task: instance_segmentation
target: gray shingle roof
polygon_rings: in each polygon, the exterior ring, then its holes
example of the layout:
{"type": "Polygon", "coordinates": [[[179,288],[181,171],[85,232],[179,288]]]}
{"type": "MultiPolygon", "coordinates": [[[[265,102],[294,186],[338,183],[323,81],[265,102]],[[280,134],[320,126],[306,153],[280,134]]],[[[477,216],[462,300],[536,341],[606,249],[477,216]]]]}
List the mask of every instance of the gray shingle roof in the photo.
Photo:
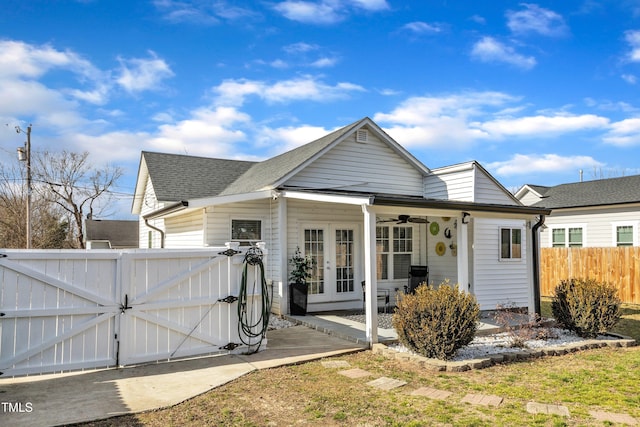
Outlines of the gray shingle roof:
{"type": "Polygon", "coordinates": [[[85,241],[108,240],[113,248],[136,248],[139,244],[139,236],[138,232],[139,226],[139,222],[134,220],[91,220],[87,219],[85,222],[85,241]]]}
{"type": "Polygon", "coordinates": [[[558,185],[553,187],[547,187],[533,186],[536,190],[541,189],[540,193],[545,198],[531,206],[544,207],[554,209],[562,208],[596,206],[635,203],[640,202],[640,175],[624,177],[598,180],[558,185]]]}
{"type": "Polygon", "coordinates": [[[216,196],[222,192],[233,182],[250,168],[256,162],[201,157],[150,152],[143,152],[142,155],[147,166],[151,180],[157,199],[163,201],[179,201],[216,196]]]}

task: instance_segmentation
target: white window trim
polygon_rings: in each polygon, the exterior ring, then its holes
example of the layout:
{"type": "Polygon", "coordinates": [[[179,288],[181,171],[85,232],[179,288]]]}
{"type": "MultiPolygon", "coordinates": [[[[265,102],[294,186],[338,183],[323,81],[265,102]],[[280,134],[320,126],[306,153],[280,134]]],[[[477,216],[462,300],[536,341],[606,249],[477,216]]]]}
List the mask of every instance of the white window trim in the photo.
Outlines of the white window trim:
{"type": "Polygon", "coordinates": [[[617,236],[617,227],[624,226],[632,226],[633,242],[632,246],[640,246],[638,239],[638,227],[639,221],[622,221],[618,222],[612,222],[612,247],[618,247],[617,236]]]}
{"type": "MultiPolygon", "coordinates": [[[[582,248],[587,247],[587,223],[576,223],[574,224],[564,224],[548,225],[549,240],[549,247],[553,247],[553,229],[565,229],[565,239],[564,246],[565,248],[569,247],[569,228],[582,228],[582,248]]],[[[614,232],[615,234],[615,227],[614,232]]]]}
{"type": "MultiPolygon", "coordinates": [[[[526,250],[525,239],[526,237],[524,228],[519,226],[499,226],[498,231],[498,262],[517,263],[521,263],[525,261],[524,251],[526,250]],[[506,229],[511,230],[520,230],[521,234],[520,236],[521,242],[520,244],[521,248],[520,257],[516,258],[511,257],[509,258],[502,258],[502,230],[506,229]]],[[[510,253],[512,254],[513,250],[510,246],[510,253]]],[[[510,235],[510,245],[512,245],[511,240],[511,232],[510,235]]]]}

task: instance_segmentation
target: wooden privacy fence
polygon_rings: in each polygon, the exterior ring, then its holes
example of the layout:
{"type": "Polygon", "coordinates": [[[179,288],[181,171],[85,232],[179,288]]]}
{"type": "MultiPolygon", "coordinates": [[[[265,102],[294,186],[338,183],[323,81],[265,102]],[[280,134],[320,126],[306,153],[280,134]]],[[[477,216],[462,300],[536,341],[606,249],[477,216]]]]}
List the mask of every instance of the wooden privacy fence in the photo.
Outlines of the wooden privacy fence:
{"type": "Polygon", "coordinates": [[[606,247],[604,248],[542,248],[540,264],[541,294],[545,296],[552,296],[558,283],[563,279],[574,278],[592,278],[598,281],[609,282],[615,285],[618,289],[618,295],[624,303],[640,304],[640,247],[606,247]]]}
{"type": "MultiPolygon", "coordinates": [[[[93,250],[89,251],[75,250],[0,250],[0,377],[95,368],[112,367],[216,353],[246,352],[255,341],[252,330],[248,330],[249,337],[239,325],[238,298],[245,266],[244,249],[236,246],[189,250],[93,250]]],[[[254,285],[260,276],[259,266],[254,265],[247,267],[246,282],[251,284],[242,302],[253,325],[263,312],[261,288],[254,285]]]]}

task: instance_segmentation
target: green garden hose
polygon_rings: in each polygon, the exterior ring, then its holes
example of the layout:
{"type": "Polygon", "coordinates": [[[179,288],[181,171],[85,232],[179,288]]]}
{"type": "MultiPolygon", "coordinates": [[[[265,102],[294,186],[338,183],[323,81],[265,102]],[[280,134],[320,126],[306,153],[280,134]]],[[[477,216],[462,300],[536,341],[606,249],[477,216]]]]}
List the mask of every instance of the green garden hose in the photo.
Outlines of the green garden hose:
{"type": "Polygon", "coordinates": [[[256,247],[250,247],[245,254],[241,285],[238,298],[238,331],[241,342],[249,347],[248,354],[252,354],[258,351],[266,335],[269,323],[271,304],[262,261],[263,255],[262,251],[256,247]],[[248,265],[257,267],[259,274],[256,275],[250,293],[248,287],[248,265]],[[248,305],[249,295],[256,295],[258,286],[260,287],[259,292],[261,297],[258,303],[253,297],[251,306],[248,305]],[[253,304],[260,304],[259,310],[256,310],[253,304]]]}

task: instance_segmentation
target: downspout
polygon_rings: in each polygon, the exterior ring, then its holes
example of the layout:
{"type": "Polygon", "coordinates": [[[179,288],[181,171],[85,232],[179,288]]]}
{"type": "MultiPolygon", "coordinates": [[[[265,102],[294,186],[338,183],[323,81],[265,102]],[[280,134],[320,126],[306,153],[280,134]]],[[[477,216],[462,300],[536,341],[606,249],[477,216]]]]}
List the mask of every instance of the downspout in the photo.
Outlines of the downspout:
{"type": "Polygon", "coordinates": [[[165,242],[165,232],[161,229],[150,224],[148,219],[144,219],[146,226],[160,233],[160,248],[164,248],[165,242]]]}
{"type": "Polygon", "coordinates": [[[540,279],[540,269],[539,248],[538,229],[545,223],[545,216],[541,214],[539,220],[532,228],[532,246],[533,274],[534,296],[534,310],[537,316],[541,316],[541,302],[540,279]]]}

